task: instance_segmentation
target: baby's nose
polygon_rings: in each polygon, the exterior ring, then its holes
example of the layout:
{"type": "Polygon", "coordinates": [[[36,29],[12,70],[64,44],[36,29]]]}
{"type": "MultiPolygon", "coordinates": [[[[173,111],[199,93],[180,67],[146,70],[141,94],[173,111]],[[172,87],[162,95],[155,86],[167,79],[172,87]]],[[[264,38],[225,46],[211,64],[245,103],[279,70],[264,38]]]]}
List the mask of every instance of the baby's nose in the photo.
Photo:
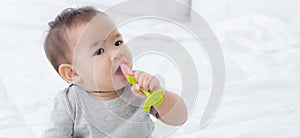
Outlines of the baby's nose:
{"type": "Polygon", "coordinates": [[[119,59],[123,54],[122,50],[120,49],[118,50],[114,50],[116,51],[112,52],[111,59],[111,61],[115,61],[119,59]]]}

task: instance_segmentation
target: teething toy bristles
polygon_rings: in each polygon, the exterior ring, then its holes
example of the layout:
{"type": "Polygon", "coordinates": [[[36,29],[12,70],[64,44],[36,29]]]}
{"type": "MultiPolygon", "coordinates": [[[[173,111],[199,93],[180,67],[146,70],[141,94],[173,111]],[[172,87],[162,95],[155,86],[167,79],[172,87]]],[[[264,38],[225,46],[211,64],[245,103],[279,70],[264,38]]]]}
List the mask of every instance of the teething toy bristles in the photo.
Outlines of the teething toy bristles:
{"type": "MultiPolygon", "coordinates": [[[[147,97],[147,98],[144,103],[144,111],[147,112],[149,111],[152,105],[159,105],[163,102],[163,98],[162,95],[164,92],[163,90],[159,90],[152,93],[148,92],[150,91],[141,90],[147,97]]],[[[120,65],[121,67],[122,73],[125,75],[128,82],[133,85],[137,84],[136,80],[135,82],[134,74],[131,70],[127,65],[128,64],[122,64],[120,65]]]]}

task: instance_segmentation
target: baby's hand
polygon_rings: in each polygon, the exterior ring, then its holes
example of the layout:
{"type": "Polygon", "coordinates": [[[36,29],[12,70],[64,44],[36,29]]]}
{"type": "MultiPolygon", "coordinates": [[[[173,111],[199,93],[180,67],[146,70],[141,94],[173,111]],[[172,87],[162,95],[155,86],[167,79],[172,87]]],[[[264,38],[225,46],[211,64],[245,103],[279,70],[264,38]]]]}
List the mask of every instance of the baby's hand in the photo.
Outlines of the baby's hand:
{"type": "Polygon", "coordinates": [[[140,90],[144,89],[143,90],[152,92],[156,91],[160,89],[160,83],[158,79],[154,76],[149,74],[137,71],[133,73],[135,74],[134,75],[135,79],[138,84],[134,85],[131,87],[131,91],[136,95],[141,98],[145,98],[147,96],[140,90]]]}

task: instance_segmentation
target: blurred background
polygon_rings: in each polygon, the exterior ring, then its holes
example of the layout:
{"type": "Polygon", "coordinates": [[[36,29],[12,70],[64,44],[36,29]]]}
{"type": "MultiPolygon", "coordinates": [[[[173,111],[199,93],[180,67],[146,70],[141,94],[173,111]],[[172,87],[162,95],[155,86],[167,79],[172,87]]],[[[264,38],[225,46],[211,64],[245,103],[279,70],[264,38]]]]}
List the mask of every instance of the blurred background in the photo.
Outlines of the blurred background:
{"type": "MultiPolygon", "coordinates": [[[[196,17],[189,13],[195,11],[206,20],[217,37],[224,55],[226,67],[226,88],[221,107],[212,122],[205,128],[199,128],[199,122],[211,88],[211,70],[204,50],[196,44],[194,39],[178,27],[164,22],[152,20],[146,20],[129,23],[119,28],[125,39],[130,42],[136,35],[154,32],[168,35],[187,48],[197,68],[200,86],[197,105],[191,114],[188,122],[168,137],[197,137],[226,138],[265,137],[296,138],[300,137],[300,60],[300,11],[299,7],[300,1],[294,0],[177,0],[187,7],[162,7],[164,0],[160,0],[155,4],[149,5],[148,9],[165,8],[164,16],[184,22],[192,22],[196,17]]],[[[44,55],[43,44],[48,28],[48,22],[53,20],[63,9],[70,7],[77,7],[91,5],[100,10],[104,10],[123,1],[119,0],[110,1],[100,0],[95,1],[89,0],[54,0],[50,1],[32,0],[25,1],[17,0],[1,0],[0,10],[1,14],[0,23],[0,138],[23,137],[41,137],[47,123],[54,97],[59,90],[69,86],[57,74],[44,55]]],[[[157,57],[145,57],[136,61],[134,67],[152,73],[160,73],[166,87],[175,91],[181,88],[176,69],[168,60],[157,57]],[[162,70],[163,66],[170,65],[168,70],[162,70]],[[160,62],[152,63],[153,58],[160,62]],[[152,70],[148,69],[150,65],[152,70]]],[[[125,9],[120,9],[117,14],[122,16],[142,15],[148,13],[147,8],[139,7],[139,4],[147,2],[146,0],[139,0],[135,8],[141,8],[142,13],[132,13],[125,9]]],[[[167,44],[169,40],[159,40],[163,44],[167,44]]],[[[144,39],[151,42],[153,39],[144,39]]]]}

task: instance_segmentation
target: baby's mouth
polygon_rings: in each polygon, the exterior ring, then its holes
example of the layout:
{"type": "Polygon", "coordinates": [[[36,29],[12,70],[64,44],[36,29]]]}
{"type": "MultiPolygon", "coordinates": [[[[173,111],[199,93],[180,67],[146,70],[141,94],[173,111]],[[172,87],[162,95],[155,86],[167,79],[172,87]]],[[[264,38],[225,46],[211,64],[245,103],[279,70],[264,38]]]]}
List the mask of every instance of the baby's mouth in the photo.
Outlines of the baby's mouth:
{"type": "Polygon", "coordinates": [[[127,76],[128,74],[129,69],[131,72],[131,70],[127,61],[125,59],[121,61],[116,65],[118,65],[114,72],[114,74],[122,78],[126,78],[126,74],[127,76]]]}
{"type": "Polygon", "coordinates": [[[123,75],[120,65],[119,65],[116,71],[115,72],[116,75],[123,75]]]}

